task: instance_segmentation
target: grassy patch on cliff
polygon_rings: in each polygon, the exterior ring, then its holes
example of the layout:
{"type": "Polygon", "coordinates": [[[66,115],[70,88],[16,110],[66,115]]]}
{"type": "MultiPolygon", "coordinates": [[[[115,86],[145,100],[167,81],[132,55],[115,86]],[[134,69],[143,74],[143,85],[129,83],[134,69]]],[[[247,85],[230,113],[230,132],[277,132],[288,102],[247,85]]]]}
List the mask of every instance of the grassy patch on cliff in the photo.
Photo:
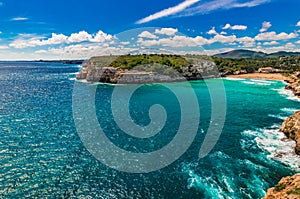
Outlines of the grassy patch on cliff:
{"type": "Polygon", "coordinates": [[[300,195],[300,188],[294,188],[286,192],[288,195],[292,194],[296,195],[300,195]]]}
{"type": "Polygon", "coordinates": [[[277,184],[274,189],[276,189],[274,190],[278,192],[284,190],[286,188],[286,184],[277,184]]]}

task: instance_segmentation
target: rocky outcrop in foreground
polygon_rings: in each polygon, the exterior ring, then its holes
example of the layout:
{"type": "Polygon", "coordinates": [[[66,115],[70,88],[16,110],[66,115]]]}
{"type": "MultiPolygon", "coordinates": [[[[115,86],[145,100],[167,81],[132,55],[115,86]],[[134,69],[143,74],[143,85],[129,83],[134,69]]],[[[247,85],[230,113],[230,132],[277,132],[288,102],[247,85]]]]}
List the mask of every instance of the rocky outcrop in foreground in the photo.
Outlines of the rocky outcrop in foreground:
{"type": "Polygon", "coordinates": [[[281,179],[280,181],[275,187],[271,188],[267,191],[267,195],[262,199],[299,199],[300,197],[300,174],[296,174],[298,175],[290,176],[286,177],[281,179]]]}
{"type": "Polygon", "coordinates": [[[294,140],[296,143],[296,147],[294,148],[294,152],[298,155],[300,155],[300,111],[297,111],[297,112],[288,118],[284,121],[280,130],[282,132],[290,139],[294,140]]]}

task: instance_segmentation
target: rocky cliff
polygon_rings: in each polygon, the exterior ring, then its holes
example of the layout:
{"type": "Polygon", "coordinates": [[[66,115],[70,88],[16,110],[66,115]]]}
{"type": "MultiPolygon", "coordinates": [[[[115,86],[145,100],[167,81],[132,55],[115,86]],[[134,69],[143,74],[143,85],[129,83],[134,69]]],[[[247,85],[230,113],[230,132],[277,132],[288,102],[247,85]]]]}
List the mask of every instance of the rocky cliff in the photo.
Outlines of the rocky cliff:
{"type": "Polygon", "coordinates": [[[298,175],[290,176],[286,177],[281,179],[280,181],[275,187],[271,188],[267,191],[267,195],[262,199],[299,199],[300,197],[300,174],[296,174],[298,175]]]}
{"type": "Polygon", "coordinates": [[[117,83],[127,84],[134,83],[144,83],[169,82],[191,80],[197,80],[207,78],[219,77],[215,63],[209,59],[201,57],[194,57],[190,56],[185,58],[174,55],[156,55],[155,59],[148,55],[133,56],[127,55],[120,58],[113,56],[100,57],[92,58],[83,64],[83,70],[76,76],[77,80],[85,80],[88,82],[100,82],[116,84],[117,83]],[[158,64],[154,62],[158,60],[158,64]],[[144,61],[148,64],[143,64],[144,61]],[[180,65],[181,61],[183,65],[180,65]]]}
{"type": "Polygon", "coordinates": [[[298,72],[300,71],[296,72],[292,75],[290,76],[290,80],[288,81],[289,85],[286,86],[286,89],[291,90],[292,90],[295,95],[300,97],[300,72],[298,72]]]}
{"type": "Polygon", "coordinates": [[[297,112],[288,118],[284,121],[280,130],[281,131],[290,139],[294,140],[296,143],[296,147],[294,148],[294,152],[299,155],[300,155],[300,111],[297,111],[297,112]]]}

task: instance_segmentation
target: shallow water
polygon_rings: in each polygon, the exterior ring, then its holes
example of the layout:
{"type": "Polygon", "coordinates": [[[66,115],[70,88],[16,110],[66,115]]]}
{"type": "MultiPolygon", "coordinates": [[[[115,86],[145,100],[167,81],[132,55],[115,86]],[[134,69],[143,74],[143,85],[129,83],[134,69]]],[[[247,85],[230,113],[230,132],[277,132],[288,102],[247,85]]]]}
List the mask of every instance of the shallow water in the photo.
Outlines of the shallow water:
{"type": "MultiPolygon", "coordinates": [[[[277,131],[284,119],[300,108],[299,102],[288,92],[283,89],[285,84],[279,81],[250,80],[246,79],[212,79],[207,82],[213,85],[220,81],[224,81],[227,97],[227,115],[224,128],[216,146],[210,154],[202,159],[198,159],[198,153],[211,119],[210,100],[206,84],[202,81],[193,81],[191,84],[199,101],[200,115],[199,129],[192,145],[182,157],[166,168],[146,174],[129,174],[112,169],[101,163],[88,152],[77,133],[73,119],[72,106],[72,98],[75,74],[80,70],[80,66],[48,63],[14,62],[0,62],[0,161],[1,165],[0,176],[0,198],[23,198],[27,197],[40,198],[101,198],[259,198],[264,196],[266,190],[278,182],[281,177],[295,173],[298,169],[299,161],[291,154],[293,143],[282,139],[283,135],[277,131]],[[285,154],[281,157],[277,157],[278,153],[285,154]]],[[[129,151],[140,152],[147,152],[159,149],[171,141],[176,134],[180,119],[180,110],[178,101],[172,92],[159,85],[144,85],[132,96],[130,112],[134,121],[143,126],[150,122],[148,112],[151,105],[158,103],[164,106],[168,114],[166,125],[159,134],[149,139],[139,139],[130,137],[121,131],[114,122],[110,108],[110,99],[114,86],[108,85],[94,84],[89,87],[97,87],[96,102],[98,120],[107,135],[116,145],[129,151]]],[[[181,83],[172,83],[176,86],[184,88],[181,83]]]]}

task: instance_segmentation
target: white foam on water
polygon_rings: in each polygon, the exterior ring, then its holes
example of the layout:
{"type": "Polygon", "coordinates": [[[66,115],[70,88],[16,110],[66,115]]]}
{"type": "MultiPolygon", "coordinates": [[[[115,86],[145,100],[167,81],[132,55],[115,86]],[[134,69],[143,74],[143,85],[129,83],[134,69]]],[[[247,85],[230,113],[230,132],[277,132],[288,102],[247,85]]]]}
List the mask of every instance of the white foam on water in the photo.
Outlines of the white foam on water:
{"type": "Polygon", "coordinates": [[[267,115],[270,117],[277,118],[283,120],[285,120],[287,117],[280,114],[276,115],[271,114],[267,115]]]}
{"type": "Polygon", "coordinates": [[[77,79],[75,78],[67,78],[71,81],[75,81],[77,79]]]}
{"type": "Polygon", "coordinates": [[[290,114],[294,114],[297,110],[298,112],[298,109],[292,108],[283,108],[279,110],[282,110],[280,111],[290,114]]]}
{"type": "Polygon", "coordinates": [[[224,79],[232,81],[243,81],[247,79],[241,78],[235,78],[225,77],[224,79]]]}
{"type": "Polygon", "coordinates": [[[241,135],[248,137],[248,140],[241,140],[241,144],[243,149],[249,149],[249,145],[250,147],[253,143],[250,141],[254,140],[257,146],[262,150],[268,153],[267,157],[270,159],[276,160],[290,167],[296,171],[300,171],[300,157],[292,152],[295,146],[295,142],[293,140],[289,140],[283,133],[279,131],[279,125],[275,125],[269,128],[243,131],[241,135]]]}
{"type": "Polygon", "coordinates": [[[248,81],[243,81],[242,83],[251,85],[266,86],[270,86],[272,83],[268,81],[264,81],[258,80],[260,81],[254,80],[256,81],[250,80],[248,81]]]}
{"type": "Polygon", "coordinates": [[[300,98],[294,95],[294,93],[290,90],[288,90],[284,88],[280,89],[271,89],[275,91],[276,91],[281,95],[286,97],[287,99],[300,102],[300,98]]]}
{"type": "MultiPolygon", "coordinates": [[[[250,193],[255,194],[250,190],[256,190],[261,196],[265,195],[264,189],[266,189],[265,184],[267,183],[262,179],[261,179],[257,173],[257,171],[262,172],[267,169],[262,166],[254,163],[249,160],[245,159],[244,160],[238,159],[233,160],[231,157],[220,151],[214,153],[209,155],[211,160],[215,167],[210,170],[204,172],[206,173],[202,175],[201,174],[202,169],[198,169],[202,166],[200,162],[188,163],[184,163],[182,170],[184,173],[188,174],[187,187],[189,189],[193,188],[204,193],[206,198],[219,198],[223,199],[232,198],[244,198],[246,197],[253,198],[250,193]],[[236,167],[239,171],[240,168],[245,168],[246,175],[242,177],[244,179],[239,179],[234,177],[233,171],[236,167]],[[247,180],[247,188],[240,189],[239,183],[241,183],[245,180],[247,180]],[[236,162],[232,165],[233,161],[236,162]],[[249,174],[248,171],[252,171],[249,174]]],[[[244,174],[242,169],[240,172],[244,174]]]]}

